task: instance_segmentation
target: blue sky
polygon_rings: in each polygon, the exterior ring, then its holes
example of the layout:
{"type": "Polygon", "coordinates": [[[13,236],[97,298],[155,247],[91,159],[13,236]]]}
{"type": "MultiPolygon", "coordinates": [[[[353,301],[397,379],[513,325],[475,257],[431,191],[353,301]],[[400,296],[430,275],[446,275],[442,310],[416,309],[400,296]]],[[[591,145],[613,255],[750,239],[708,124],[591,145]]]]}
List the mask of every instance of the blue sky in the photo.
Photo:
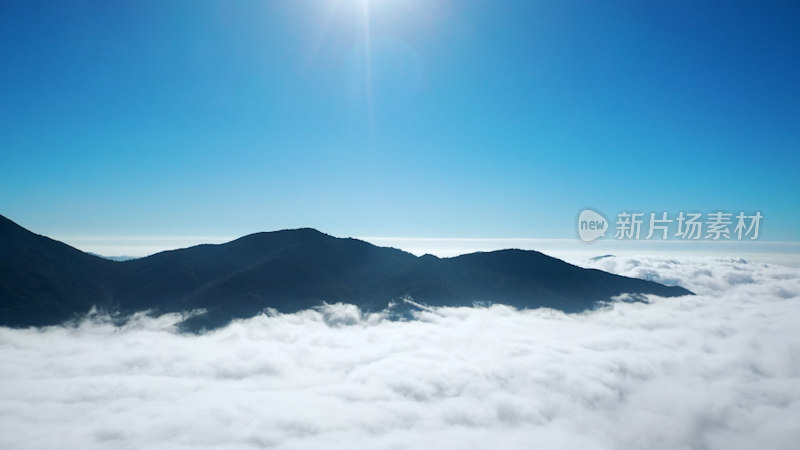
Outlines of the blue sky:
{"type": "Polygon", "coordinates": [[[139,1],[5,1],[0,4],[0,213],[37,232],[58,236],[236,236],[258,231],[309,226],[340,236],[535,238],[574,238],[577,212],[588,206],[611,215],[619,211],[760,211],[764,216],[761,240],[800,241],[800,155],[800,2],[586,2],[379,0],[290,0],[255,2],[139,1]]]}

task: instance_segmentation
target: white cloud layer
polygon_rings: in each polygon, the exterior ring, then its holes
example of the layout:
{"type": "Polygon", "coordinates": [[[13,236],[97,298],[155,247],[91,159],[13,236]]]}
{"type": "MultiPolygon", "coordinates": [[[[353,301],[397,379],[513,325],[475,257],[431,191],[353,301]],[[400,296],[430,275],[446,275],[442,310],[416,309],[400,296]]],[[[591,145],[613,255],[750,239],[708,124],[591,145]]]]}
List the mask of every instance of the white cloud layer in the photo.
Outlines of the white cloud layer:
{"type": "Polygon", "coordinates": [[[471,449],[795,449],[800,441],[800,273],[798,269],[728,260],[633,258],[608,258],[588,263],[607,270],[685,286],[702,295],[670,299],[653,298],[649,304],[618,303],[591,313],[572,316],[549,310],[515,311],[506,307],[438,309],[421,312],[417,321],[392,322],[377,314],[362,316],[354,306],[340,305],[288,315],[259,316],[201,336],[175,333],[176,316],[137,317],[119,328],[95,318],[72,327],[18,330],[0,328],[0,448],[7,449],[249,449],[268,448],[291,449],[471,449]]]}

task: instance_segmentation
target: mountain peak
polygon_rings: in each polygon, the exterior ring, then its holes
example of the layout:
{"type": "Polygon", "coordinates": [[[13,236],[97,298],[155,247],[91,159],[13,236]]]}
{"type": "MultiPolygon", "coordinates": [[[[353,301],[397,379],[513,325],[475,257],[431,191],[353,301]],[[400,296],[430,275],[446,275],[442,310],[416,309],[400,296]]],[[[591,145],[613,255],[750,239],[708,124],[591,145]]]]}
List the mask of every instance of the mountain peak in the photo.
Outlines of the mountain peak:
{"type": "Polygon", "coordinates": [[[57,241],[31,233],[3,217],[0,222],[0,296],[0,325],[37,325],[54,324],[87,311],[92,307],[129,313],[144,310],[166,312],[202,309],[208,311],[195,326],[210,327],[223,324],[235,317],[249,317],[269,308],[291,312],[330,302],[354,303],[364,310],[382,310],[389,302],[408,297],[431,306],[468,306],[476,302],[504,303],[519,308],[550,307],[570,312],[592,308],[596,301],[624,293],[672,296],[690,293],[684,289],[577,267],[535,251],[511,249],[446,258],[425,255],[418,257],[398,249],[379,247],[358,239],[333,237],[312,228],[301,228],[251,234],[224,244],[198,246],[165,252],[124,262],[114,262],[86,254],[57,241]]]}

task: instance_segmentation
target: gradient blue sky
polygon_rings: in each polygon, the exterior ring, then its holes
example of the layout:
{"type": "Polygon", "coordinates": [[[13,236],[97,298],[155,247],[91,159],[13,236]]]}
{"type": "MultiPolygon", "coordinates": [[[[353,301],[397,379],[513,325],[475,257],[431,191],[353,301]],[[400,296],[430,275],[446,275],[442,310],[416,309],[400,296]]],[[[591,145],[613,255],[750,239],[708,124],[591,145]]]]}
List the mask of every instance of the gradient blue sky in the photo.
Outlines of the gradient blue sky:
{"type": "Polygon", "coordinates": [[[308,226],[341,236],[390,236],[574,238],[577,211],[588,206],[612,215],[621,210],[658,211],[762,211],[762,240],[800,242],[800,155],[800,4],[796,1],[642,2],[362,0],[210,1],[7,1],[0,2],[0,213],[37,232],[58,236],[235,236],[263,230],[308,226]]]}

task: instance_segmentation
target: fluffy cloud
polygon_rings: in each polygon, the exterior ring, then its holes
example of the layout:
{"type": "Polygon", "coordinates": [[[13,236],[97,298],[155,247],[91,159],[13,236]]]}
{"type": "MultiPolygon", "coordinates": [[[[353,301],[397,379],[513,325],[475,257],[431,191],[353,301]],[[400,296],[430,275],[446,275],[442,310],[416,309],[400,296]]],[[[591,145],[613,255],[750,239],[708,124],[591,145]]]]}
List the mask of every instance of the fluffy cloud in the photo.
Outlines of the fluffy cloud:
{"type": "Polygon", "coordinates": [[[415,321],[391,321],[381,314],[365,315],[351,305],[334,305],[290,315],[262,315],[200,336],[175,332],[176,314],[154,318],[138,315],[120,327],[95,316],[73,326],[22,330],[0,329],[0,449],[98,448],[225,449],[479,448],[630,449],[790,449],[800,443],[800,340],[795,329],[800,322],[800,270],[735,260],[632,258],[606,258],[586,264],[614,272],[682,285],[701,295],[671,299],[651,298],[649,303],[616,303],[591,313],[567,315],[551,310],[516,311],[507,307],[430,309],[418,312],[415,321]]]}

